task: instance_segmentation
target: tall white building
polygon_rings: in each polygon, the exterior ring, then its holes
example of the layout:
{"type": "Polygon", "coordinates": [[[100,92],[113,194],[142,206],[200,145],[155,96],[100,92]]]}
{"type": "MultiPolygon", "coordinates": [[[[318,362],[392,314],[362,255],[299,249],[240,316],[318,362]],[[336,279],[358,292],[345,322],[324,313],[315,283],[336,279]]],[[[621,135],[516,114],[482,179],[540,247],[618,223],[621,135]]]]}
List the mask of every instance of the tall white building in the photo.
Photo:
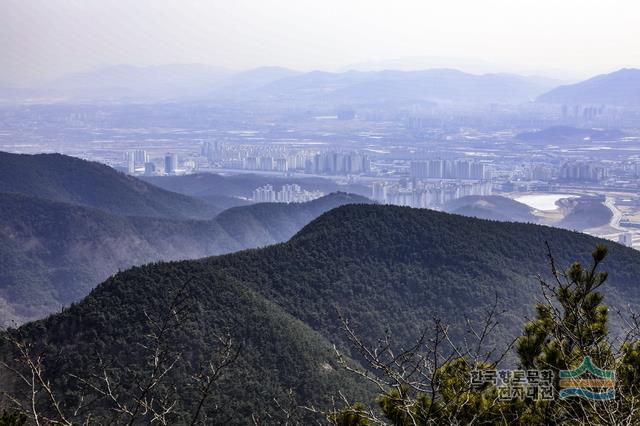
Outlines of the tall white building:
{"type": "Polygon", "coordinates": [[[167,153],[165,156],[164,162],[165,170],[165,174],[170,175],[175,174],[177,170],[178,159],[177,154],[173,153],[167,153]]]}
{"type": "Polygon", "coordinates": [[[376,201],[383,202],[381,203],[386,203],[387,201],[387,186],[386,182],[381,182],[377,181],[373,183],[372,194],[372,198],[376,201]]]}
{"type": "Polygon", "coordinates": [[[283,158],[280,158],[275,160],[275,170],[281,172],[287,172],[288,170],[288,163],[287,159],[283,158]]]}
{"type": "Polygon", "coordinates": [[[299,185],[293,184],[283,185],[279,191],[275,191],[272,185],[267,185],[258,188],[253,191],[252,198],[253,202],[268,202],[291,203],[307,202],[324,196],[324,193],[317,191],[311,191],[303,190],[299,185]]]}
{"type": "Polygon", "coordinates": [[[144,164],[145,168],[144,174],[148,176],[154,175],[156,171],[155,163],[152,162],[148,162],[144,164]]]}
{"type": "Polygon", "coordinates": [[[276,193],[274,190],[272,185],[269,184],[262,187],[260,187],[253,191],[253,201],[258,202],[276,202],[276,193]]]}
{"type": "Polygon", "coordinates": [[[273,170],[273,159],[272,157],[262,156],[264,157],[260,157],[259,165],[259,169],[265,171],[269,171],[273,170]]]}
{"type": "Polygon", "coordinates": [[[427,161],[418,161],[410,163],[410,173],[412,177],[420,179],[451,179],[474,180],[482,180],[487,178],[486,168],[485,164],[480,162],[467,160],[431,160],[427,161]]]}
{"type": "Polygon", "coordinates": [[[133,152],[129,152],[128,151],[126,161],[127,159],[127,173],[132,174],[136,173],[135,172],[135,159],[134,154],[133,152]]]}
{"type": "Polygon", "coordinates": [[[146,163],[149,161],[149,157],[146,151],[144,150],[136,150],[134,153],[134,158],[135,164],[139,164],[141,165],[146,163]]]}

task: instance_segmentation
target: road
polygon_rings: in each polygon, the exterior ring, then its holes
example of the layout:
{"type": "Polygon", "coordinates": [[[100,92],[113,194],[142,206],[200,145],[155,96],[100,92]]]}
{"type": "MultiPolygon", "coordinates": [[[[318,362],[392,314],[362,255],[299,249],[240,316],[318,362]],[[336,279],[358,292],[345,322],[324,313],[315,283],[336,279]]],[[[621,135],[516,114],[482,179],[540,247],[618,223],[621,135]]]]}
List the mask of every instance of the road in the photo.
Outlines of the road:
{"type": "Polygon", "coordinates": [[[615,205],[615,198],[607,196],[604,205],[610,209],[612,213],[612,217],[609,225],[613,228],[622,232],[626,232],[625,228],[620,227],[620,222],[622,218],[622,213],[615,205]]]}

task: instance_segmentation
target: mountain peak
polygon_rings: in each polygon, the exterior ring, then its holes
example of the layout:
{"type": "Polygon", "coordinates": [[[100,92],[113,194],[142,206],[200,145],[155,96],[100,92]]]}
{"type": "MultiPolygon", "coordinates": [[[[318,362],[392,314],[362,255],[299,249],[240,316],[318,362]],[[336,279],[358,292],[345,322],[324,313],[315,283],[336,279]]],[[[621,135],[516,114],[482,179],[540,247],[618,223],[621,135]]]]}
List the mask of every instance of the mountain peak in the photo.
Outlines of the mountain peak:
{"type": "Polygon", "coordinates": [[[560,86],[538,97],[537,102],[567,104],[582,104],[628,106],[636,106],[640,105],[640,69],[632,68],[624,68],[611,73],[599,75],[584,81],[575,84],[560,86]]]}

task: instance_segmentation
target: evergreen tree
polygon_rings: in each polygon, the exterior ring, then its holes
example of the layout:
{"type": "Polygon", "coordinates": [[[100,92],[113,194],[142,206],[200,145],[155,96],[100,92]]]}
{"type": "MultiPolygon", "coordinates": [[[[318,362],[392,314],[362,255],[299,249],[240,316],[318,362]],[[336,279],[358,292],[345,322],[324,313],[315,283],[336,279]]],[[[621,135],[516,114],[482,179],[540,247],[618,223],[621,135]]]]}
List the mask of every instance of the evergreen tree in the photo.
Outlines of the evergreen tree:
{"type": "MultiPolygon", "coordinates": [[[[524,326],[523,334],[517,339],[515,347],[519,369],[526,370],[551,371],[553,375],[553,398],[544,398],[539,394],[533,398],[517,398],[502,400],[495,384],[489,383],[479,388],[471,387],[471,370],[493,370],[495,364],[474,362],[466,354],[452,358],[440,367],[428,385],[433,392],[420,391],[421,384],[393,386],[378,399],[379,408],[387,423],[395,426],[441,424],[512,424],[527,425],[640,424],[640,350],[639,331],[635,317],[621,342],[616,342],[608,331],[608,307],[603,303],[604,297],[600,290],[609,275],[599,270],[607,254],[607,247],[599,245],[592,254],[592,262],[587,268],[575,261],[566,271],[558,271],[550,249],[551,281],[539,276],[544,301],[535,306],[536,317],[524,326]],[[597,400],[577,396],[563,397],[560,393],[560,371],[577,369],[585,363],[605,371],[610,370],[615,381],[615,399],[597,400]]],[[[397,371],[381,369],[382,373],[395,378],[402,377],[397,371]]],[[[417,354],[403,355],[404,359],[413,359],[417,354]]],[[[356,425],[348,422],[341,425],[356,425]]]]}
{"type": "Polygon", "coordinates": [[[27,419],[25,415],[14,411],[5,410],[0,413],[0,426],[22,426],[26,424],[27,419]]]}

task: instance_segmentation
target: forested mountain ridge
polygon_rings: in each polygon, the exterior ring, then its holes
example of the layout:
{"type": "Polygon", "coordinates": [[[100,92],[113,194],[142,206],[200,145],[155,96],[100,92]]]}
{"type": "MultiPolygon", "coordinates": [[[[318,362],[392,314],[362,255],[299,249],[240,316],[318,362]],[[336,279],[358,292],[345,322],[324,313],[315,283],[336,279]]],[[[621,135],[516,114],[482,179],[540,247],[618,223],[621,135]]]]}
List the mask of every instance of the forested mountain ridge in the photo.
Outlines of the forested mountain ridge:
{"type": "Polygon", "coordinates": [[[131,216],[141,216],[180,219],[211,219],[222,210],[197,199],[164,190],[128,175],[121,173],[106,165],[59,154],[46,154],[28,155],[0,152],[0,192],[18,193],[46,199],[97,208],[113,214],[131,216]]]}
{"type": "Polygon", "coordinates": [[[0,193],[0,264],[2,271],[0,278],[0,327],[41,317],[85,296],[89,290],[115,272],[132,266],[160,260],[191,259],[267,245],[286,240],[312,219],[324,212],[342,204],[354,202],[368,202],[364,198],[347,194],[332,194],[308,203],[294,204],[259,204],[236,208],[211,220],[180,220],[146,217],[119,216],[98,209],[43,199],[15,193],[0,193]]]}
{"type": "Polygon", "coordinates": [[[332,208],[347,204],[369,204],[373,202],[363,196],[338,192],[309,202],[285,204],[281,203],[261,203],[227,209],[218,215],[215,220],[229,235],[245,247],[259,247],[276,242],[286,241],[312,220],[332,208]]]}
{"type": "MultiPolygon", "coordinates": [[[[495,333],[502,344],[518,333],[539,291],[535,274],[550,274],[544,242],[548,242],[560,267],[576,259],[587,260],[595,245],[604,241],[587,235],[538,225],[488,221],[427,210],[375,205],[346,205],[329,211],[311,222],[286,243],[198,260],[148,265],[121,272],[93,290],[84,300],[61,313],[21,327],[20,333],[38,348],[46,341],[47,353],[60,355],[48,372],[53,383],[62,387],[65,369],[86,374],[94,365],[87,348],[101,348],[115,364],[138,368],[145,363],[139,350],[123,350],[145,335],[145,314],[159,316],[177,290],[187,283],[193,301],[189,310],[193,315],[175,341],[189,347],[189,353],[199,360],[215,342],[214,335],[229,331],[235,340],[251,342],[249,351],[240,355],[241,364],[218,389],[216,403],[236,416],[229,424],[247,424],[251,413],[263,411],[275,395],[282,395],[291,387],[296,405],[307,404],[340,388],[347,392],[353,391],[352,382],[340,374],[328,388],[317,374],[319,361],[324,371],[335,372],[331,354],[313,349],[334,343],[347,352],[337,313],[341,313],[367,341],[376,341],[389,326],[400,345],[410,342],[437,316],[449,325],[453,339],[464,337],[464,318],[478,319],[498,296],[499,307],[506,309],[502,326],[495,333]],[[321,339],[308,349],[301,335],[256,314],[262,310],[245,303],[247,295],[277,312],[321,339]]],[[[640,274],[640,252],[607,241],[610,253],[604,266],[611,274],[606,293],[610,307],[639,306],[640,292],[636,279],[640,274]]],[[[176,386],[188,389],[187,375],[171,376],[176,386]]],[[[181,406],[189,406],[192,397],[186,390],[179,399],[181,406]]],[[[7,347],[0,352],[7,357],[7,347]]]]}
{"type": "MultiPolygon", "coordinates": [[[[21,331],[36,339],[46,339],[48,349],[65,346],[64,350],[53,353],[46,351],[46,368],[54,390],[63,402],[63,410],[76,405],[86,389],[79,380],[74,380],[71,375],[84,378],[102,374],[103,365],[107,365],[110,380],[121,396],[138,392],[136,378],[145,378],[149,365],[149,354],[144,346],[155,343],[148,337],[153,329],[148,317],[158,321],[171,311],[172,300],[185,283],[188,294],[184,310],[180,310],[180,325],[166,335],[168,348],[180,354],[178,367],[170,371],[160,393],[169,395],[178,401],[175,413],[169,417],[170,424],[189,424],[187,419],[198,399],[198,387],[191,377],[206,371],[209,360],[214,360],[219,348],[219,339],[228,333],[239,356],[215,385],[210,401],[204,408],[201,418],[209,419],[204,424],[244,425],[250,423],[252,415],[262,424],[276,424],[287,419],[282,410],[295,410],[302,394],[306,402],[327,405],[341,390],[353,395],[366,396],[368,388],[340,369],[331,346],[325,338],[285,312],[282,308],[223,273],[212,276],[196,274],[186,282],[177,283],[187,270],[196,272],[188,262],[172,262],[135,267],[110,278],[80,303],[46,319],[23,326],[21,331]]],[[[97,422],[114,417],[108,401],[102,400],[90,406],[92,421],[97,422]]],[[[0,387],[10,392],[21,393],[20,385],[13,387],[13,377],[0,368],[0,387]]],[[[13,350],[4,339],[0,339],[0,358],[4,359],[13,350]]],[[[137,424],[147,424],[142,418],[137,424]]],[[[123,418],[115,424],[126,422],[123,418]]]]}

